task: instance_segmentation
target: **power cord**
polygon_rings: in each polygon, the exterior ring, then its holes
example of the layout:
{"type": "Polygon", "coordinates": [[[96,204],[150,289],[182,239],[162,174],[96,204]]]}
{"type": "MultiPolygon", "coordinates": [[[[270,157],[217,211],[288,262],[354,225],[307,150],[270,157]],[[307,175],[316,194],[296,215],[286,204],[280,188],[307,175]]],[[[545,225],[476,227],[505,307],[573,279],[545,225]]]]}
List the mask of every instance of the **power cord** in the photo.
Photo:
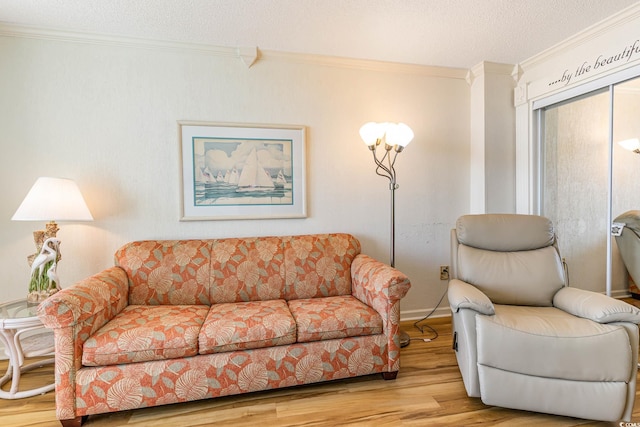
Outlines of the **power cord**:
{"type": "Polygon", "coordinates": [[[424,335],[425,333],[425,328],[429,329],[434,336],[430,338],[412,338],[411,340],[427,342],[433,341],[437,339],[439,335],[437,331],[434,328],[427,324],[420,326],[418,324],[428,319],[436,310],[442,302],[444,298],[447,293],[447,290],[445,290],[437,304],[427,315],[413,323],[413,326],[417,329],[424,335]]]}

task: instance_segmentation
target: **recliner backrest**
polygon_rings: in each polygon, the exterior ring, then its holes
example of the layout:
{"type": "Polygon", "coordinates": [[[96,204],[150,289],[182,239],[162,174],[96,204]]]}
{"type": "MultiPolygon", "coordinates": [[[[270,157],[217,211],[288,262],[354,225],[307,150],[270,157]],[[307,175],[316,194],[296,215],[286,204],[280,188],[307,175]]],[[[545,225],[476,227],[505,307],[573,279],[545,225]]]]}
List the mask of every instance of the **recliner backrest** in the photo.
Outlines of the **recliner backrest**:
{"type": "Polygon", "coordinates": [[[459,218],[454,231],[453,247],[455,277],[473,285],[485,293],[494,303],[501,304],[543,306],[551,306],[554,294],[565,285],[563,265],[555,243],[555,233],[551,221],[544,217],[532,215],[502,214],[484,214],[482,215],[466,215],[459,218]]]}

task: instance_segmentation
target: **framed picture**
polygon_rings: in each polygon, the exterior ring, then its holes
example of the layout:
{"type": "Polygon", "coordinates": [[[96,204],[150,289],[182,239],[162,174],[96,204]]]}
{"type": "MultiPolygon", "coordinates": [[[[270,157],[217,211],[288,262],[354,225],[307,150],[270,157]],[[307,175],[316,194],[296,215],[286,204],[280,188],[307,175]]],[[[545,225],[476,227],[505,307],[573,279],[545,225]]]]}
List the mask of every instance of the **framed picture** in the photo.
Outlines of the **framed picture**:
{"type": "Polygon", "coordinates": [[[305,126],[187,122],[179,121],[179,130],[181,155],[182,201],[182,220],[215,220],[281,218],[306,218],[306,179],[305,126]]]}

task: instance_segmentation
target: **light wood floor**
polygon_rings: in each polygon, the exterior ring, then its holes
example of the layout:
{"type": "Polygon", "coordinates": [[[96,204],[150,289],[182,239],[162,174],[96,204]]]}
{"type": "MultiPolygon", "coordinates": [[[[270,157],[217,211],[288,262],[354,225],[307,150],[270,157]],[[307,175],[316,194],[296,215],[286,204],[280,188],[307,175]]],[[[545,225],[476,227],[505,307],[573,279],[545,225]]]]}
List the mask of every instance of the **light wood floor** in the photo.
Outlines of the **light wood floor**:
{"type": "MultiPolygon", "coordinates": [[[[440,336],[433,342],[424,342],[420,333],[411,322],[403,322],[403,327],[415,340],[408,346],[402,349],[400,373],[395,381],[385,381],[378,375],[314,385],[180,404],[89,417],[86,426],[165,426],[169,427],[196,426],[333,426],[521,426],[541,425],[552,426],[606,426],[611,424],[485,406],[479,399],[467,397],[451,346],[450,318],[437,318],[424,322],[436,329],[440,336]]],[[[54,392],[39,396],[17,400],[0,400],[0,427],[60,426],[55,417],[54,392]]],[[[39,386],[53,381],[53,367],[48,366],[27,374],[22,378],[25,386],[39,386]]],[[[636,399],[633,421],[640,422],[640,401],[636,399]]],[[[3,373],[7,365],[6,361],[0,361],[0,369],[3,373]]]]}

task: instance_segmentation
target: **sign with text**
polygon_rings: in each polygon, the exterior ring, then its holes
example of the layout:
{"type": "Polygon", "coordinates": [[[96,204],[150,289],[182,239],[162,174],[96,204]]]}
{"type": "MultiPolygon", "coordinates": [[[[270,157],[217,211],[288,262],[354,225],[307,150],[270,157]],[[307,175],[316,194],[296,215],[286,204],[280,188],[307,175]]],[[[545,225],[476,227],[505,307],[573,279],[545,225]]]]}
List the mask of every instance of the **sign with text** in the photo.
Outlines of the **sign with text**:
{"type": "Polygon", "coordinates": [[[640,58],[640,39],[636,39],[633,43],[628,44],[623,47],[618,49],[612,54],[601,54],[593,59],[584,61],[574,69],[565,69],[562,75],[554,79],[548,83],[549,87],[565,86],[582,78],[586,78],[589,73],[596,71],[602,71],[608,67],[614,65],[618,65],[630,62],[632,58],[636,59],[640,58]]]}

